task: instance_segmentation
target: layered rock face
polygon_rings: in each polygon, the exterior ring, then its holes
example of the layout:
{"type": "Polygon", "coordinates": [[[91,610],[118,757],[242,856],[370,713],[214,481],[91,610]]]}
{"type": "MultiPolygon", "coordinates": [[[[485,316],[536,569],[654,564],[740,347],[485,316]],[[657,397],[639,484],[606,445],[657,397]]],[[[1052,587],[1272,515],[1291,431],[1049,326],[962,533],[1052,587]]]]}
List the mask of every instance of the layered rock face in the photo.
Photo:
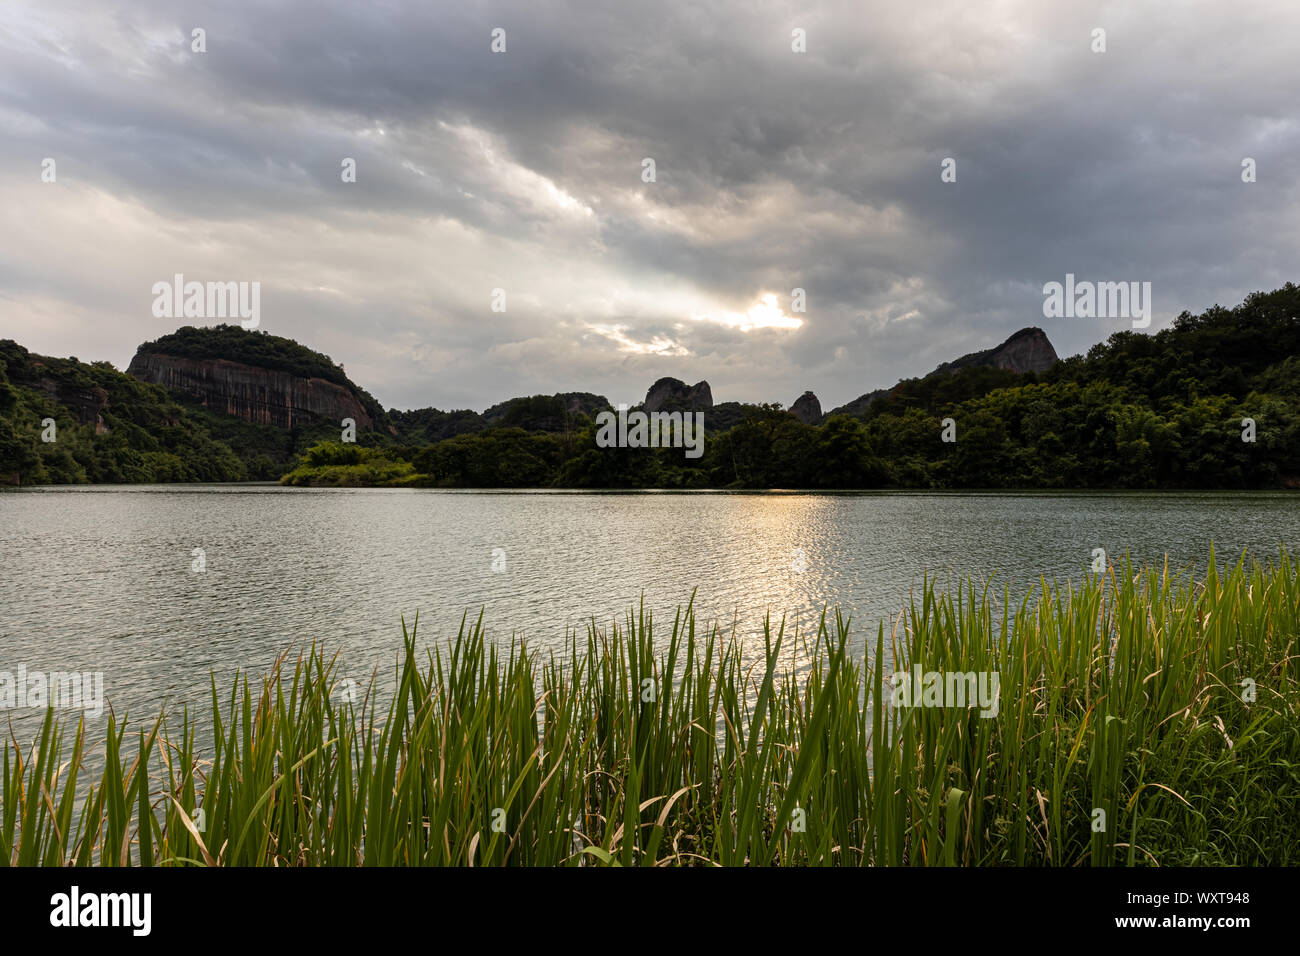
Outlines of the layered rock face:
{"type": "Polygon", "coordinates": [[[286,372],[258,367],[222,359],[193,359],[157,353],[137,353],[126,371],[140,380],[185,392],[198,398],[207,409],[241,418],[245,421],[288,429],[309,423],[313,417],[335,422],[351,417],[361,431],[373,428],[373,420],[349,389],[323,379],[299,377],[286,372]]]}
{"type": "Polygon", "coordinates": [[[998,351],[995,360],[998,367],[1010,369],[1019,373],[1030,372],[1040,373],[1048,370],[1059,360],[1058,356],[1043,330],[1038,328],[1028,328],[1012,336],[998,351]]]}
{"type": "Polygon", "coordinates": [[[642,408],[648,413],[659,411],[707,411],[713,407],[711,389],[707,381],[702,381],[693,386],[688,386],[682,381],[668,376],[655,382],[648,391],[642,408]]]}
{"type": "Polygon", "coordinates": [[[822,419],[822,410],[818,399],[812,391],[805,391],[793,404],[789,410],[799,421],[809,425],[818,425],[822,419]]]}

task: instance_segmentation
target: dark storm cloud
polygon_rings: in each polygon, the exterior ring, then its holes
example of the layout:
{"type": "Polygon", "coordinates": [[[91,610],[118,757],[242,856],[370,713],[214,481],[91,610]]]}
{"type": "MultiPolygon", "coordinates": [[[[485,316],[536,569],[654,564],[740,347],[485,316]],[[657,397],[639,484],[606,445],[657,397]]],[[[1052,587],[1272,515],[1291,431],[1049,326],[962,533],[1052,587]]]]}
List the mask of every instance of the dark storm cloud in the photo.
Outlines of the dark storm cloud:
{"type": "Polygon", "coordinates": [[[817,4],[482,4],[152,3],[13,3],[0,10],[0,173],[4,181],[0,332],[39,350],[126,361],[137,343],[179,324],[149,315],[148,286],[174,272],[264,282],[266,328],[330,353],[386,404],[483,407],[513,393],[581,388],[633,402],[656,377],[709,378],[717,399],[788,400],[811,385],[827,408],[1035,324],[1045,327],[1062,355],[1080,351],[1126,325],[1125,321],[1043,319],[1041,285],[1065,277],[1152,281],[1157,322],[1295,278],[1300,134],[1293,105],[1300,78],[1291,47],[1300,12],[1281,0],[1242,11],[1189,2],[1147,11],[1088,4],[817,4]],[[807,290],[803,328],[740,330],[736,318],[772,292],[786,313],[792,288],[807,290]],[[58,158],[59,184],[40,183],[39,162],[58,158]],[[340,183],[341,158],[357,159],[358,183],[340,183]],[[487,310],[494,287],[508,290],[506,314],[487,310]],[[1258,160],[1259,182],[1240,182],[1244,156],[1258,160]],[[507,29],[507,53],[489,52],[492,28],[507,29]],[[808,53],[790,51],[792,28],[806,28],[808,53]],[[957,183],[939,182],[944,157],[957,159],[957,183]],[[207,30],[207,53],[190,52],[192,28],[207,30]],[[1091,52],[1092,28],[1107,29],[1107,52],[1091,52]],[[641,182],[642,158],[655,158],[657,182],[641,182]]]}

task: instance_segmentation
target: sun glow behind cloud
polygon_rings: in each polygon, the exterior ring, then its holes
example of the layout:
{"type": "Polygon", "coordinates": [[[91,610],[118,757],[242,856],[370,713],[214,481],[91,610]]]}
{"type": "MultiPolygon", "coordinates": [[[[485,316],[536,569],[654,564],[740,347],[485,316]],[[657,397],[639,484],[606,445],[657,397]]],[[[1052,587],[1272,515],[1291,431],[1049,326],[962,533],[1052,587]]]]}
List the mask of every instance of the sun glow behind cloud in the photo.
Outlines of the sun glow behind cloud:
{"type": "MultiPolygon", "coordinates": [[[[1041,287],[1064,255],[1075,274],[1100,274],[1127,259],[1170,290],[1170,313],[1281,285],[1300,245],[1296,215],[1300,130],[1289,93],[1300,4],[1265,0],[1245,22],[1225,7],[1163,34],[1160,10],[1132,12],[1122,31],[1145,50],[1098,73],[1076,18],[1059,4],[1001,0],[998,17],[971,13],[969,4],[939,0],[926,18],[862,17],[860,2],[818,4],[807,55],[792,57],[786,29],[724,0],[714,18],[745,23],[702,59],[682,39],[698,33],[698,3],[620,4],[593,31],[582,2],[518,5],[508,56],[486,56],[477,18],[428,16],[428,4],[405,0],[369,7],[227,0],[220,49],[196,56],[173,0],[135,0],[128,15],[94,0],[5,0],[0,20],[0,334],[40,353],[130,361],[136,344],[173,330],[147,310],[151,284],[181,271],[196,278],[262,281],[268,329],[334,355],[388,407],[487,407],[504,399],[502,381],[542,394],[572,388],[622,394],[666,373],[709,379],[719,394],[752,402],[798,392],[812,379],[829,406],[1004,339],[1041,309],[1041,287]],[[1228,72],[1185,97],[1187,58],[1211,49],[1231,64],[1249,49],[1251,76],[1228,72]],[[1043,242],[1043,222],[1056,222],[1062,196],[1102,198],[1073,208],[1068,242],[1043,242]],[[1081,117],[1048,108],[1075,93],[1081,68],[1099,108],[1081,117]],[[934,142],[955,145],[964,186],[941,185],[934,142]],[[1097,153],[1098,137],[1122,139],[1137,127],[1149,134],[1133,149],[1097,153]],[[1244,188],[1237,163],[1248,153],[1273,173],[1244,188]],[[329,82],[321,48],[348,66],[348,83],[329,82]],[[58,157],[58,184],[41,183],[31,162],[58,157]],[[510,313],[484,315],[489,291],[507,289],[510,313]],[[1221,244],[1200,235],[1207,220],[1236,252],[1225,269],[1221,244]],[[1024,189],[1025,170],[1050,170],[1048,188],[1024,189]],[[790,300],[793,285],[807,286],[815,320],[790,300]],[[313,9],[312,42],[298,45],[303,7],[313,9]],[[340,182],[341,157],[357,159],[358,182],[340,182]],[[644,183],[639,158],[656,156],[658,183],[644,183]],[[756,100],[752,76],[770,76],[756,100]]],[[[1114,330],[1069,322],[1047,329],[1060,355],[1084,351],[1114,330]]]]}
{"type": "Polygon", "coordinates": [[[692,355],[690,323],[706,323],[744,333],[759,329],[797,329],[803,327],[804,320],[785,314],[775,293],[764,293],[746,311],[740,312],[718,307],[719,302],[692,289],[656,289],[651,293],[642,288],[628,287],[594,298],[578,307],[578,311],[606,316],[604,321],[585,321],[585,328],[625,353],[679,357],[692,355]],[[651,329],[639,329],[642,319],[653,320],[651,329]]]}
{"type": "Polygon", "coordinates": [[[711,322],[728,326],[746,332],[756,329],[765,328],[794,329],[802,327],[803,320],[786,315],[779,305],[775,294],[768,293],[761,296],[760,300],[743,313],[724,311],[716,313],[693,314],[691,318],[696,321],[711,322]]]}

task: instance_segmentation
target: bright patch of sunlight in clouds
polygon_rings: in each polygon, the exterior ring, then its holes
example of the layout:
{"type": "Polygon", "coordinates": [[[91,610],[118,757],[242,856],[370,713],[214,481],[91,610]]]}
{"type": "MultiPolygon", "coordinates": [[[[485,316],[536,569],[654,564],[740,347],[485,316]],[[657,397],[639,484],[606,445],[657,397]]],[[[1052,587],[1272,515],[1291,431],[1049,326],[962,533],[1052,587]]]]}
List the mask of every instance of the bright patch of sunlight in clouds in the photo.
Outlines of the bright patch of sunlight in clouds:
{"type": "Polygon", "coordinates": [[[747,332],[755,329],[766,328],[795,329],[802,327],[804,321],[785,314],[778,303],[776,294],[767,293],[761,296],[760,300],[743,313],[724,311],[713,313],[694,314],[690,317],[697,321],[711,322],[738,329],[747,332]]]}

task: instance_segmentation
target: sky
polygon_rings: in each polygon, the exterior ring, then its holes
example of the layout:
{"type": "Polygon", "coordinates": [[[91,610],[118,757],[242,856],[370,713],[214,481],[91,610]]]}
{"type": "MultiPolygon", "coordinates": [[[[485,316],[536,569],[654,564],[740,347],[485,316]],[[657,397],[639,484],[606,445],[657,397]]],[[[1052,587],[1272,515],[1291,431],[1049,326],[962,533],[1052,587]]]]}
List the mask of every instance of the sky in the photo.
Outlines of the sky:
{"type": "Polygon", "coordinates": [[[811,387],[826,410],[1031,326],[1042,327],[1063,357],[1133,326],[1129,318],[1044,317],[1044,284],[1077,280],[1151,282],[1153,334],[1184,310],[1195,312],[1300,279],[1300,3],[1276,2],[1057,2],[773,3],[760,0],[625,2],[413,2],[4,0],[0,8],[0,334],[36,352],[127,365],[139,342],[220,319],[155,316],[153,285],[180,273],[190,282],[260,282],[260,328],[329,354],[386,407],[482,408],[515,395],[585,390],[634,404],[660,376],[710,382],[715,401],[791,401],[811,387]],[[1243,160],[1254,160],[1255,182],[1243,182],[1243,160]]]}

